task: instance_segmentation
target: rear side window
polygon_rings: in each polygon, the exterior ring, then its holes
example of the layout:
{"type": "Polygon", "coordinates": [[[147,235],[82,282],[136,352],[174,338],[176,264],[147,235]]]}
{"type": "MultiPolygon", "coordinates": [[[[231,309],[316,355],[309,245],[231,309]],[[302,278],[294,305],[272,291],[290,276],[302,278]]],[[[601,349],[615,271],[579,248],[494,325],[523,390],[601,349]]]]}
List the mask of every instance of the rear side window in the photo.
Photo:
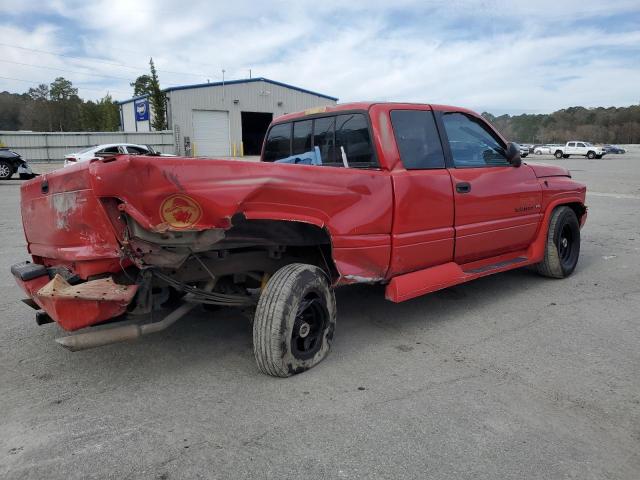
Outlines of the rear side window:
{"type": "Polygon", "coordinates": [[[312,120],[307,120],[305,121],[295,122],[293,125],[293,139],[292,146],[293,150],[291,154],[295,155],[304,153],[312,150],[312,120]]]}
{"type": "Polygon", "coordinates": [[[272,162],[341,167],[345,166],[359,168],[377,167],[374,154],[366,115],[361,113],[349,113],[274,125],[269,132],[265,144],[264,161],[272,162]]]}
{"type": "Polygon", "coordinates": [[[118,154],[119,152],[119,147],[117,146],[112,146],[103,149],[96,153],[101,154],[109,153],[118,154]]]}
{"type": "Polygon", "coordinates": [[[402,162],[406,170],[421,169],[438,169],[445,168],[445,162],[442,147],[432,112],[419,110],[393,110],[391,114],[392,125],[402,162]]]}
{"type": "Polygon", "coordinates": [[[265,145],[264,160],[270,162],[291,156],[291,123],[274,125],[269,132],[265,145]]]}
{"type": "Polygon", "coordinates": [[[329,165],[337,163],[335,152],[335,117],[330,117],[318,118],[314,120],[314,129],[313,142],[314,146],[319,148],[320,157],[322,165],[329,165]]]}
{"type": "Polygon", "coordinates": [[[337,163],[342,162],[342,152],[344,151],[345,157],[349,166],[370,166],[375,164],[367,119],[364,114],[358,113],[339,115],[336,118],[335,135],[337,163]]]}
{"type": "Polygon", "coordinates": [[[126,149],[129,154],[146,155],[150,152],[149,151],[143,148],[139,147],[127,146],[126,149]]]}

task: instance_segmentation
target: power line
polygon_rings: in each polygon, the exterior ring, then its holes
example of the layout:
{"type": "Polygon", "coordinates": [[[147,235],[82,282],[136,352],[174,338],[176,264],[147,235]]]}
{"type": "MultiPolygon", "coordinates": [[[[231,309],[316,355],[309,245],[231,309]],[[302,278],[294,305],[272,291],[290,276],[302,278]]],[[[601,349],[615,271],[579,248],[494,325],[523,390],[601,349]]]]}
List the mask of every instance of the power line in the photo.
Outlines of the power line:
{"type": "MultiPolygon", "coordinates": [[[[0,79],[9,80],[27,83],[34,85],[46,84],[47,82],[38,81],[34,80],[29,80],[10,77],[0,76],[0,79]]],[[[90,90],[104,92],[104,91],[118,93],[122,93],[130,95],[130,92],[126,92],[118,90],[105,89],[101,89],[86,87],[79,87],[85,90],[90,90]]],[[[78,85],[83,85],[83,83],[75,83],[78,85]]]]}
{"type": "MultiPolygon", "coordinates": [[[[4,43],[0,43],[0,46],[2,46],[40,53],[61,57],[77,59],[84,61],[86,61],[125,68],[139,71],[139,68],[124,64],[90,57],[82,57],[74,55],[63,54],[37,49],[30,48],[4,43]]],[[[196,73],[178,72],[169,70],[157,69],[158,72],[175,74],[203,78],[214,76],[208,74],[196,73]]]]}
{"type": "Polygon", "coordinates": [[[67,73],[73,73],[77,74],[90,75],[94,77],[100,77],[125,80],[131,82],[131,78],[99,74],[93,72],[83,71],[85,72],[79,71],[69,70],[61,68],[43,66],[25,63],[12,61],[10,60],[0,59],[0,62],[32,67],[37,68],[59,71],[67,73]]]}

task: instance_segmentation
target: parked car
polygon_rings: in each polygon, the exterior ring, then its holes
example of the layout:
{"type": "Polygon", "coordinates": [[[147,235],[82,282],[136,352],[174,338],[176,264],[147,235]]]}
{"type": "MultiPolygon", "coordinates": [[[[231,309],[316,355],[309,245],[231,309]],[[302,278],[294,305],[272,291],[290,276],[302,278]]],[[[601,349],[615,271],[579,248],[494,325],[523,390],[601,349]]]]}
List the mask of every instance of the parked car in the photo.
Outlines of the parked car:
{"type": "Polygon", "coordinates": [[[568,170],[560,166],[522,163],[518,145],[508,142],[479,115],[463,108],[405,103],[351,103],[284,115],[274,120],[267,131],[260,162],[219,159],[168,158],[161,162],[146,156],[114,156],[51,172],[21,186],[21,207],[24,232],[33,263],[15,264],[11,271],[38,314],[39,323],[55,321],[65,330],[73,331],[109,321],[111,325],[58,338],[56,342],[73,351],[136,338],[168,328],[199,304],[235,307],[253,317],[253,352],[260,372],[285,378],[313,367],[326,357],[336,332],[336,287],[355,283],[384,285],[387,300],[400,302],[495,273],[531,265],[544,277],[563,278],[573,273],[579,258],[581,228],[587,217],[585,185],[572,179],[568,170]],[[173,309],[159,322],[160,307],[173,309]]]}
{"type": "Polygon", "coordinates": [[[588,142],[580,141],[570,141],[564,146],[560,146],[555,148],[554,154],[556,158],[568,158],[572,155],[584,156],[590,159],[594,159],[595,158],[600,159],[607,153],[603,147],[596,146],[588,142]]]}
{"type": "Polygon", "coordinates": [[[533,153],[537,155],[546,154],[551,154],[551,147],[548,145],[540,145],[534,147],[534,151],[533,153]]]}
{"type": "Polygon", "coordinates": [[[529,149],[527,145],[516,144],[518,145],[518,146],[521,158],[523,158],[527,157],[529,153],[529,149]]]}
{"type": "Polygon", "coordinates": [[[35,176],[27,162],[21,157],[21,155],[7,148],[0,148],[0,180],[6,180],[12,178],[13,175],[17,173],[21,179],[30,179],[35,176]]]}
{"type": "Polygon", "coordinates": [[[124,142],[119,144],[105,144],[86,148],[77,152],[65,155],[64,167],[80,162],[89,160],[110,154],[146,155],[163,156],[174,156],[176,155],[164,154],[158,152],[148,145],[130,144],[124,142]]]}
{"type": "Polygon", "coordinates": [[[627,153],[625,149],[615,145],[611,145],[607,144],[608,145],[604,145],[604,150],[605,148],[606,153],[617,154],[622,154],[627,153]]]}
{"type": "Polygon", "coordinates": [[[533,153],[537,155],[548,154],[552,154],[556,151],[556,147],[561,147],[564,145],[556,144],[547,144],[545,145],[539,145],[535,146],[533,153]]]}

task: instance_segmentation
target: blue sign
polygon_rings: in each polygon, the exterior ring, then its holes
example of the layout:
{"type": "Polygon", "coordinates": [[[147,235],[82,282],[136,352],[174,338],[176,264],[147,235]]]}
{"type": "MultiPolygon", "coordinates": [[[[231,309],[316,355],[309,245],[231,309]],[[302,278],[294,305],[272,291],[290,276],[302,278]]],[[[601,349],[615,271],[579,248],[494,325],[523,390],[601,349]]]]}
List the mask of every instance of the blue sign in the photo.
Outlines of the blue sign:
{"type": "Polygon", "coordinates": [[[142,99],[134,101],[135,113],[135,117],[136,121],[149,121],[149,102],[147,98],[142,99]]]}

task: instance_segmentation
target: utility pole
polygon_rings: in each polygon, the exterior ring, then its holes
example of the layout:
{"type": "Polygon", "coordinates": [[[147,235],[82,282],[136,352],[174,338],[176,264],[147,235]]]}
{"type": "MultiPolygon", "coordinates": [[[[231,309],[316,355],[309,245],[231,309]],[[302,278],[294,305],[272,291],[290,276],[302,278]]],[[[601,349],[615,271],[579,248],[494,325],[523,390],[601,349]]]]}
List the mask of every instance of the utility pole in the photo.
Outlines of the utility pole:
{"type": "Polygon", "coordinates": [[[222,69],[222,84],[223,90],[222,88],[223,94],[223,103],[225,99],[225,69],[222,69]]]}

